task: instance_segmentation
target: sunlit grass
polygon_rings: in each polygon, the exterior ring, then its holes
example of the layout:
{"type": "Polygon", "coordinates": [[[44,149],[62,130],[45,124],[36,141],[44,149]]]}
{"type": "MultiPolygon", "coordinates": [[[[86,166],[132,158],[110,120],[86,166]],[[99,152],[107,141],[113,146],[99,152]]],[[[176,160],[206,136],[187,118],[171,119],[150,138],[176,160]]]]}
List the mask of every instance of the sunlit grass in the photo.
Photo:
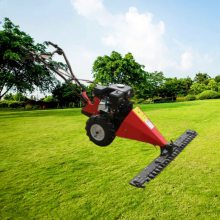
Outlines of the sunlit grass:
{"type": "Polygon", "coordinates": [[[104,219],[220,219],[220,100],[201,101],[147,105],[140,106],[151,119],[161,132],[168,140],[176,138],[189,128],[197,131],[199,135],[164,171],[143,190],[132,187],[128,183],[137,173],[159,154],[159,150],[147,144],[124,139],[116,138],[111,146],[104,148],[97,147],[87,139],[84,128],[87,118],[80,113],[80,109],[29,111],[0,111],[0,173],[1,177],[0,188],[1,219],[104,219]]]}

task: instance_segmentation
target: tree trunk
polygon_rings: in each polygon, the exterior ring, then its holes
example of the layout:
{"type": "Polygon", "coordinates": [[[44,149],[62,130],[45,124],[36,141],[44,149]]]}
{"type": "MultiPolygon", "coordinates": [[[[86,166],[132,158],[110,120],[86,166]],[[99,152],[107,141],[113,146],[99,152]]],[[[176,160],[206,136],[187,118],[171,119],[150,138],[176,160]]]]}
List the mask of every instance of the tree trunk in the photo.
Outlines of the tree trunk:
{"type": "MultiPolygon", "coordinates": [[[[10,88],[9,86],[7,90],[6,88],[6,91],[2,94],[0,93],[0,100],[1,100],[4,95],[13,87],[11,85],[10,88]]],[[[1,92],[3,91],[0,91],[1,92]]]]}

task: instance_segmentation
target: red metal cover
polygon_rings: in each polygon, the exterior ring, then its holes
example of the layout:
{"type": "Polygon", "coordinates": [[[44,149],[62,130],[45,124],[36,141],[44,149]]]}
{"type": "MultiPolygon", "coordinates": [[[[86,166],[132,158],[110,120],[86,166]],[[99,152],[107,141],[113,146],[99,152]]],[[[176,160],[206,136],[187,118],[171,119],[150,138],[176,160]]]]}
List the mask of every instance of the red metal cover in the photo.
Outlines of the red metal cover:
{"type": "Polygon", "coordinates": [[[81,93],[83,94],[82,95],[87,102],[86,104],[82,109],[82,111],[85,115],[90,116],[94,115],[99,114],[98,105],[99,107],[100,99],[96,97],[95,96],[92,104],[91,100],[88,97],[85,91],[81,93]]]}
{"type": "Polygon", "coordinates": [[[166,145],[168,143],[165,139],[153,124],[148,118],[141,110],[138,106],[136,108],[132,110],[124,120],[120,126],[116,133],[116,137],[117,136],[125,138],[132,139],[140,141],[145,142],[162,147],[166,145]]]}

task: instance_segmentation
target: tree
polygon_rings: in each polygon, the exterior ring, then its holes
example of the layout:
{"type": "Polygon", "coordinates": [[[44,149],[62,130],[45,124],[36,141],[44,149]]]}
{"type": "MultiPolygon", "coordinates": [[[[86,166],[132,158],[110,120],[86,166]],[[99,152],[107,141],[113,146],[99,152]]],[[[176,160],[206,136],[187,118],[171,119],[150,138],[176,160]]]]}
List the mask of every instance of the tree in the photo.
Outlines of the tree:
{"type": "Polygon", "coordinates": [[[194,82],[198,83],[202,83],[206,85],[208,84],[210,77],[207,73],[197,73],[194,79],[194,82]]]}
{"type": "Polygon", "coordinates": [[[201,83],[193,83],[190,89],[189,93],[192,94],[196,95],[206,90],[207,88],[207,86],[205,84],[201,83]]]}
{"type": "Polygon", "coordinates": [[[14,100],[13,94],[11,93],[9,93],[4,96],[4,100],[14,100]]]}
{"type": "Polygon", "coordinates": [[[80,105],[80,99],[79,95],[81,91],[79,87],[79,86],[70,82],[69,83],[65,83],[61,84],[60,83],[53,89],[52,93],[54,98],[58,101],[60,106],[63,107],[69,107],[70,104],[74,104],[74,106],[79,107],[80,105]]]}
{"type": "Polygon", "coordinates": [[[132,54],[130,53],[126,54],[123,58],[119,52],[113,51],[110,56],[105,55],[104,57],[99,56],[95,61],[93,65],[93,75],[95,79],[95,81],[104,85],[107,85],[111,83],[119,83],[129,85],[135,87],[141,83],[142,82],[145,71],[143,70],[144,66],[136,62],[132,54]]]}
{"type": "Polygon", "coordinates": [[[218,75],[215,77],[215,81],[218,83],[220,83],[220,75],[218,75]]]}
{"type": "Polygon", "coordinates": [[[148,98],[152,98],[159,95],[159,90],[162,85],[163,85],[165,77],[164,76],[162,72],[155,72],[151,73],[149,72],[145,72],[147,73],[143,74],[143,77],[140,84],[137,87],[136,85],[136,89],[135,94],[137,98],[141,98],[144,99],[148,98]]]}
{"type": "Polygon", "coordinates": [[[174,100],[175,100],[177,96],[186,96],[188,93],[192,84],[192,79],[188,77],[187,78],[183,78],[177,79],[176,77],[174,78],[166,78],[164,84],[163,83],[160,89],[160,96],[165,98],[166,97],[171,97],[173,101],[174,100]]]}
{"type": "Polygon", "coordinates": [[[49,90],[54,85],[55,81],[52,71],[48,69],[43,65],[41,63],[37,63],[30,55],[30,51],[37,53],[45,53],[46,48],[45,45],[36,43],[34,41],[29,35],[19,29],[19,26],[14,25],[7,17],[4,20],[3,30],[0,30],[0,99],[9,91],[12,89],[22,93],[26,91],[32,92],[37,86],[41,91],[49,90]]]}
{"type": "Polygon", "coordinates": [[[49,102],[47,103],[51,102],[54,102],[55,100],[53,96],[51,95],[49,96],[47,96],[43,98],[44,103],[45,102],[49,102]]]}
{"type": "Polygon", "coordinates": [[[207,86],[207,89],[210,90],[214,91],[218,91],[218,84],[214,79],[210,79],[207,86]]]}
{"type": "Polygon", "coordinates": [[[167,97],[172,98],[173,101],[176,100],[177,94],[178,96],[179,88],[179,83],[177,78],[176,77],[174,78],[166,78],[164,83],[161,87],[159,93],[160,96],[164,98],[167,97]]]}
{"type": "Polygon", "coordinates": [[[191,78],[189,77],[185,78],[178,79],[178,95],[181,96],[185,96],[189,93],[190,89],[191,86],[193,82],[191,78]]]}
{"type": "Polygon", "coordinates": [[[17,93],[13,95],[12,93],[9,93],[4,96],[4,100],[9,100],[13,101],[11,100],[16,101],[26,101],[29,99],[21,93],[17,93]]]}

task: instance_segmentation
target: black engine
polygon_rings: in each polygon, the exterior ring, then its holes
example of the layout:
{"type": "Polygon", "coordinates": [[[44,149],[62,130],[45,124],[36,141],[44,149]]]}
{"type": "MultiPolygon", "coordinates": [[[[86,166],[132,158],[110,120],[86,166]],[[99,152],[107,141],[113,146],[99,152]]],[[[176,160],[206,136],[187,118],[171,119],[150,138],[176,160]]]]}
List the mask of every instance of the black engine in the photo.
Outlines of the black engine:
{"type": "Polygon", "coordinates": [[[132,109],[132,102],[131,104],[130,99],[132,96],[132,88],[129,86],[121,84],[113,84],[109,86],[103,86],[97,85],[94,89],[94,95],[100,99],[101,101],[99,106],[99,110],[101,114],[108,115],[108,117],[112,120],[114,124],[116,129],[132,109]]]}

